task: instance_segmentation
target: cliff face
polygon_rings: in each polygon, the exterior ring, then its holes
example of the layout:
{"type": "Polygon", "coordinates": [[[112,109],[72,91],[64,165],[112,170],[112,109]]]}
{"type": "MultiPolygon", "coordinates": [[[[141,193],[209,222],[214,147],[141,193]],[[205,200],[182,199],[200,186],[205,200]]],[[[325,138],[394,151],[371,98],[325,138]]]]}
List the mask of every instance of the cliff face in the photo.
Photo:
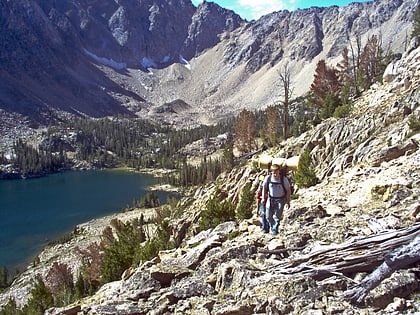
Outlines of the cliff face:
{"type": "MultiPolygon", "coordinates": [[[[50,309],[47,314],[74,314],[79,311],[85,314],[154,314],[177,313],[189,314],[322,313],[353,313],[386,314],[394,312],[416,313],[420,311],[418,271],[412,265],[419,261],[418,252],[409,265],[393,264],[395,250],[413,241],[413,249],[417,248],[420,231],[419,221],[420,167],[419,132],[414,130],[410,120],[419,119],[420,71],[420,48],[414,45],[400,59],[387,67],[385,83],[374,86],[355,103],[353,112],[349,118],[328,120],[297,138],[292,138],[266,153],[276,156],[286,157],[300,154],[304,148],[309,148],[320,183],[310,188],[298,188],[290,209],[284,212],[280,235],[272,236],[261,232],[257,215],[241,223],[228,222],[197,234],[197,226],[200,215],[210,197],[217,196],[238,205],[243,187],[249,182],[256,188],[261,171],[255,168],[257,156],[251,161],[219,177],[216,182],[201,187],[192,195],[182,200],[183,214],[181,218],[171,221],[175,238],[182,244],[179,249],[160,253],[159,258],[127,271],[121,280],[106,284],[93,296],[61,309],[50,309]],[[356,285],[379,266],[378,286],[369,291],[361,304],[346,298],[356,285]],[[386,280],[380,278],[385,263],[392,267],[386,280]]],[[[39,256],[41,262],[27,270],[1,298],[2,304],[11,296],[22,303],[27,299],[31,280],[38,274],[45,276],[55,261],[66,263],[76,275],[80,265],[79,254],[91,241],[97,241],[103,229],[111,221],[111,217],[82,225],[80,229],[83,233],[68,243],[47,249],[39,256]]],[[[140,212],[134,211],[119,215],[123,221],[138,217],[140,212]]]]}
{"type": "Polygon", "coordinates": [[[161,68],[182,60],[181,51],[185,51],[190,58],[216,43],[217,33],[237,27],[242,20],[232,12],[226,12],[219,7],[213,10],[210,4],[202,5],[197,17],[193,19],[196,9],[189,0],[171,1],[71,1],[18,1],[3,1],[0,7],[1,35],[0,76],[3,83],[1,89],[1,108],[7,111],[17,112],[33,122],[52,123],[68,112],[72,114],[99,117],[122,114],[134,116],[134,114],[121,105],[114,95],[119,95],[141,104],[147,101],[140,95],[120,85],[122,81],[114,82],[94,64],[104,65],[115,71],[122,71],[128,67],[145,71],[148,67],[161,68]],[[186,40],[197,42],[192,46],[186,40]]]}
{"type": "Polygon", "coordinates": [[[189,0],[131,1],[37,1],[17,0],[2,2],[0,6],[1,37],[0,78],[3,83],[0,88],[0,108],[8,112],[18,112],[22,119],[36,123],[49,124],[67,118],[68,114],[95,117],[121,114],[144,117],[185,126],[198,123],[211,123],[234,114],[244,108],[253,109],[267,106],[280,99],[278,70],[287,63],[291,68],[296,97],[308,91],[317,61],[323,58],[335,64],[345,46],[354,45],[358,37],[363,42],[373,34],[380,36],[385,50],[391,49],[396,53],[405,50],[407,35],[411,32],[412,18],[416,1],[385,0],[362,3],[353,3],[345,7],[313,8],[291,12],[285,11],[275,12],[252,22],[246,22],[233,12],[222,8],[211,2],[205,2],[196,9],[189,0]],[[159,116],[155,109],[163,104],[179,100],[187,103],[190,109],[159,116]]]}

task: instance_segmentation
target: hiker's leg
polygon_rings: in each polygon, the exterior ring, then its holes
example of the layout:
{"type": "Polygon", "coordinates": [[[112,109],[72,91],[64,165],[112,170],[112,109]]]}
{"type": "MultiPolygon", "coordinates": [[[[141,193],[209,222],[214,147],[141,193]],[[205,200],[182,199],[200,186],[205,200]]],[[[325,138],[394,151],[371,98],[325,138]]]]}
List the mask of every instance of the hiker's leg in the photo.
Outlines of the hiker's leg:
{"type": "Polygon", "coordinates": [[[279,219],[278,215],[280,204],[281,206],[280,202],[276,202],[275,205],[274,209],[273,222],[274,222],[272,226],[271,227],[271,233],[275,235],[276,234],[278,233],[278,229],[279,219]]]}
{"type": "Polygon", "coordinates": [[[268,228],[271,229],[271,228],[274,224],[274,218],[273,220],[274,211],[273,206],[271,201],[269,200],[266,205],[266,219],[268,224],[268,228]]]}
{"type": "Polygon", "coordinates": [[[286,202],[286,200],[284,197],[276,202],[274,216],[274,225],[272,228],[272,233],[277,235],[279,227],[283,212],[283,209],[286,202]]]}
{"type": "Polygon", "coordinates": [[[268,233],[269,231],[269,224],[267,219],[264,215],[263,222],[264,222],[264,226],[263,228],[265,233],[268,233]]]}
{"type": "Polygon", "coordinates": [[[272,203],[271,207],[272,209],[270,220],[270,226],[271,234],[276,235],[278,231],[278,226],[279,220],[277,216],[278,213],[279,203],[277,200],[273,200],[272,203]]]}
{"type": "Polygon", "coordinates": [[[266,210],[264,206],[265,205],[260,205],[259,212],[260,212],[261,222],[261,227],[264,232],[267,232],[268,230],[268,222],[266,218],[266,210]]]}

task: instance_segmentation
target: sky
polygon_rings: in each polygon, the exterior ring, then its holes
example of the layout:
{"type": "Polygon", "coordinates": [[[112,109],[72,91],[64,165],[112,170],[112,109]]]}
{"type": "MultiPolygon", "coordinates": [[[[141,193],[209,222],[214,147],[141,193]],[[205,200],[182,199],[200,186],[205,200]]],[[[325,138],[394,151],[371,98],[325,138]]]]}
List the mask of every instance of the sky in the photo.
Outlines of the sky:
{"type": "MultiPolygon", "coordinates": [[[[207,2],[215,2],[220,6],[233,11],[238,14],[244,19],[250,21],[258,18],[265,14],[271,13],[275,11],[284,10],[294,11],[299,8],[301,9],[308,8],[312,6],[324,7],[328,7],[333,5],[344,6],[352,2],[366,2],[369,0],[215,0],[207,2]]],[[[192,0],[192,2],[196,7],[203,1],[201,0],[192,0]]]]}

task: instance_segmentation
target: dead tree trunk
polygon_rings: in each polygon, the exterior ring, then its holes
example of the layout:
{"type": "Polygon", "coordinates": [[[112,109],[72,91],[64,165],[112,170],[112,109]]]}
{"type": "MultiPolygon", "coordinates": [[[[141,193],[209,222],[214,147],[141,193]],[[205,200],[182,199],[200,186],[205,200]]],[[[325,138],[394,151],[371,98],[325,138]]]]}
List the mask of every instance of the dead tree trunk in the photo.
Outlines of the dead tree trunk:
{"type": "Polygon", "coordinates": [[[357,304],[361,304],[369,291],[373,289],[380,284],[380,282],[397,270],[404,268],[420,261],[420,234],[409,243],[395,250],[385,257],[385,261],[359,284],[355,287],[345,292],[344,296],[353,303],[357,304]]]}
{"type": "MultiPolygon", "coordinates": [[[[296,258],[285,260],[278,264],[271,267],[271,270],[286,274],[299,274],[317,279],[322,279],[339,274],[349,276],[357,272],[371,272],[384,262],[389,262],[394,269],[404,265],[404,259],[408,262],[419,260],[419,251],[408,254],[402,254],[410,248],[418,248],[418,245],[406,245],[416,239],[420,236],[420,222],[412,226],[397,230],[389,231],[369,236],[365,238],[350,241],[340,244],[330,245],[296,258]],[[396,253],[401,253],[400,257],[396,253]]],[[[377,273],[385,273],[385,269],[377,273]]]]}

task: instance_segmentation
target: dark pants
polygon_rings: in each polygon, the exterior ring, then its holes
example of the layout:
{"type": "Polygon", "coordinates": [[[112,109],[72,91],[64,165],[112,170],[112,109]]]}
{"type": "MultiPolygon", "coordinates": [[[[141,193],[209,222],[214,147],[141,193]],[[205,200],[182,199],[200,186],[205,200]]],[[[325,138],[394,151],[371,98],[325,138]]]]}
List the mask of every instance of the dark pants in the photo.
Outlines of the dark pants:
{"type": "Polygon", "coordinates": [[[269,224],[266,217],[266,211],[265,206],[261,204],[259,207],[259,211],[261,218],[261,226],[262,230],[266,233],[268,233],[269,229],[269,224]]]}

